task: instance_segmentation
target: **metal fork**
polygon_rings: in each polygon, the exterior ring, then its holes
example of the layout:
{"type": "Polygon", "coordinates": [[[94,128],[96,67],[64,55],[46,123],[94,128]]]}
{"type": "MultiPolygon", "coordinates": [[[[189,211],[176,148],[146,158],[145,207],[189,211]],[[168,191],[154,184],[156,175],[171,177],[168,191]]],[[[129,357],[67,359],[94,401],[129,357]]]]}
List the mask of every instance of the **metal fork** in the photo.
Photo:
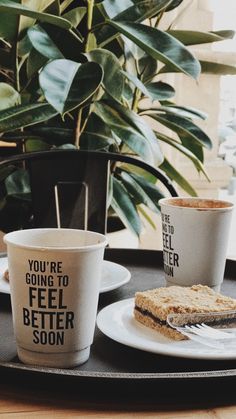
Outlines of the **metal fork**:
{"type": "Polygon", "coordinates": [[[236,335],[234,331],[227,331],[227,332],[209,326],[203,323],[199,324],[193,325],[185,325],[184,327],[187,331],[191,331],[191,332],[203,337],[211,339],[232,339],[236,337],[236,335]]]}
{"type": "Polygon", "coordinates": [[[200,335],[193,330],[189,327],[183,326],[174,326],[169,322],[168,322],[171,327],[172,327],[191,340],[195,341],[204,345],[208,346],[212,348],[220,349],[224,349],[225,347],[225,345],[223,343],[216,339],[208,339],[208,337],[200,335]]]}

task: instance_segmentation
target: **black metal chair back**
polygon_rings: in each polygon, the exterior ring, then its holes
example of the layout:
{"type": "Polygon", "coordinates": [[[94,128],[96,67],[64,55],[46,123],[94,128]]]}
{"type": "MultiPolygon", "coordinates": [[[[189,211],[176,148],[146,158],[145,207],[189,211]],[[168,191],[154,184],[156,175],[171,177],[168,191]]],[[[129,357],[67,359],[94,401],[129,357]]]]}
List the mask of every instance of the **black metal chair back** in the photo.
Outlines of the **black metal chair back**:
{"type": "Polygon", "coordinates": [[[33,227],[56,227],[88,229],[106,234],[108,183],[111,162],[125,162],[139,167],[149,172],[162,182],[172,196],[178,196],[177,192],[172,183],[162,171],[151,166],[135,158],[114,153],[90,151],[74,150],[54,150],[39,152],[20,154],[9,158],[0,162],[0,167],[4,165],[23,162],[29,171],[31,187],[33,212],[33,227]]]}

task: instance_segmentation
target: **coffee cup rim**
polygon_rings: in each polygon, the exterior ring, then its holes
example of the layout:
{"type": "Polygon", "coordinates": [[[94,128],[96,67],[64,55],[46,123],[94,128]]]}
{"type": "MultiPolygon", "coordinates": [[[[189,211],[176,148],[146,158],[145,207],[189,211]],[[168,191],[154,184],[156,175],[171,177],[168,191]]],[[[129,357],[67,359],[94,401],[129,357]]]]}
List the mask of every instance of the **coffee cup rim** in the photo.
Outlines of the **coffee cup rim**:
{"type": "Polygon", "coordinates": [[[88,230],[71,229],[63,228],[58,229],[56,228],[34,228],[32,229],[16,230],[8,233],[4,235],[3,240],[8,246],[9,244],[14,247],[31,250],[44,251],[52,252],[59,251],[67,252],[74,251],[87,251],[94,250],[100,248],[104,248],[108,244],[108,240],[106,236],[100,233],[88,230]],[[21,233],[23,235],[29,233],[45,233],[56,232],[59,231],[65,234],[72,232],[72,234],[79,233],[83,235],[87,234],[96,237],[100,241],[94,243],[75,246],[47,245],[36,245],[28,243],[20,243],[20,237],[21,233]],[[19,237],[16,241],[16,236],[20,236],[19,237]]]}
{"type": "Polygon", "coordinates": [[[234,203],[225,200],[212,198],[186,197],[178,196],[180,197],[175,197],[163,198],[159,200],[159,205],[162,206],[175,208],[188,210],[193,211],[193,210],[202,211],[231,211],[234,207],[234,203]],[[194,206],[190,205],[196,201],[200,204],[194,206]],[[184,200],[187,203],[184,206],[184,200]]]}

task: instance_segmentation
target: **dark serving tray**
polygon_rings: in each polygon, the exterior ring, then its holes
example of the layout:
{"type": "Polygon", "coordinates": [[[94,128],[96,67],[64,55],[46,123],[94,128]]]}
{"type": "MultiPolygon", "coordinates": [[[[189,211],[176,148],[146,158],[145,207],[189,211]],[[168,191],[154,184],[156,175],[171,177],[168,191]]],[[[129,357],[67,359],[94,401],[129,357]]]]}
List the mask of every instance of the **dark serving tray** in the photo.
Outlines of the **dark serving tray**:
{"type": "MultiPolygon", "coordinates": [[[[21,363],[17,357],[13,332],[10,299],[9,295],[0,294],[0,379],[18,382],[22,385],[31,385],[35,384],[44,386],[58,385],[65,391],[90,391],[95,386],[96,392],[113,391],[125,394],[133,392],[141,395],[152,394],[156,397],[161,394],[175,395],[184,394],[192,395],[200,392],[204,395],[209,390],[209,385],[214,384],[214,394],[225,392],[229,395],[236,385],[236,360],[218,361],[177,358],[154,354],[131,348],[118,343],[105,336],[97,329],[91,351],[90,359],[84,364],[74,369],[57,369],[28,366],[21,363]]],[[[119,263],[127,267],[131,273],[131,281],[122,287],[100,295],[99,304],[99,311],[105,306],[121,299],[133,297],[136,291],[165,285],[162,267],[162,252],[158,251],[125,249],[106,249],[106,259],[119,263]]],[[[236,261],[227,260],[222,292],[236,298],[236,261]]]]}

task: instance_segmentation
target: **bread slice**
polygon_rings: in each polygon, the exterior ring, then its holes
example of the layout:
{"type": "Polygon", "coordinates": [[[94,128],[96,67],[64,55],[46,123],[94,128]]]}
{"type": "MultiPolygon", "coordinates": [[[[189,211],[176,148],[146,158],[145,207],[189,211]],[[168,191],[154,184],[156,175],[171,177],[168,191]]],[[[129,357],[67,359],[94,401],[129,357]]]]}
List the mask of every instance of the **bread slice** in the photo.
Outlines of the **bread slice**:
{"type": "Polygon", "coordinates": [[[168,325],[167,320],[167,316],[174,313],[191,314],[217,312],[223,312],[232,310],[236,310],[236,300],[230,297],[228,297],[214,291],[209,287],[201,285],[195,285],[191,287],[187,287],[173,286],[154,289],[142,292],[137,292],[135,295],[135,302],[134,315],[135,319],[146,326],[159,332],[170,338],[177,340],[187,339],[182,334],[168,325]]]}

